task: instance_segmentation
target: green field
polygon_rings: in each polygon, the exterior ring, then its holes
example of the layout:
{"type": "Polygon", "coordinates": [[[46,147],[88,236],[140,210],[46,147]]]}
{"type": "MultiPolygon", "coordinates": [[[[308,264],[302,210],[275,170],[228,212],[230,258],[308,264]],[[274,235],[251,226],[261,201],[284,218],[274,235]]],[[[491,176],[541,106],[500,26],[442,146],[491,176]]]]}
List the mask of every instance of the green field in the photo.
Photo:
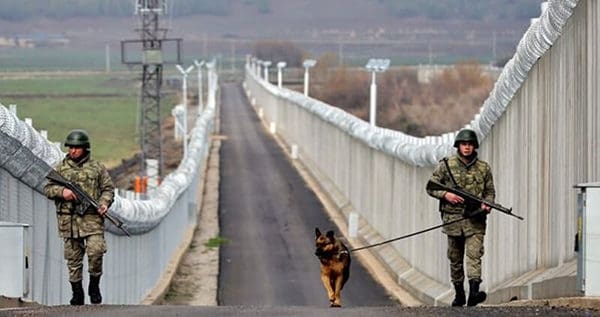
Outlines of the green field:
{"type": "MultiPolygon", "coordinates": [[[[37,131],[47,130],[49,140],[62,143],[68,131],[78,128],[87,130],[91,138],[93,156],[109,166],[118,165],[123,158],[129,158],[139,150],[138,130],[137,123],[139,114],[137,101],[138,85],[132,74],[120,75],[67,75],[61,76],[40,76],[22,79],[0,79],[0,103],[6,106],[13,103],[18,106],[17,114],[20,119],[31,118],[37,131]]],[[[168,115],[175,101],[173,96],[169,96],[161,101],[163,118],[168,115]]]]}

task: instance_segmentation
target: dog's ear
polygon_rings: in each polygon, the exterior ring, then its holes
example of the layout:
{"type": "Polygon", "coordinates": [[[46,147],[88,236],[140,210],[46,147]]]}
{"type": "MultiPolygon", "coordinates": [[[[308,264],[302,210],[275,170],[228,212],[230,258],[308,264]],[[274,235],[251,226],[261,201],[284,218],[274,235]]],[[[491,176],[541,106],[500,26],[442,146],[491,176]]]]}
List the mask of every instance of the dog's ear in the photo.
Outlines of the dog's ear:
{"type": "Polygon", "coordinates": [[[315,229],[315,234],[317,238],[321,236],[322,234],[317,226],[315,229]]]}
{"type": "Polygon", "coordinates": [[[331,239],[334,239],[334,232],[333,230],[329,230],[326,234],[327,237],[331,239]]]}

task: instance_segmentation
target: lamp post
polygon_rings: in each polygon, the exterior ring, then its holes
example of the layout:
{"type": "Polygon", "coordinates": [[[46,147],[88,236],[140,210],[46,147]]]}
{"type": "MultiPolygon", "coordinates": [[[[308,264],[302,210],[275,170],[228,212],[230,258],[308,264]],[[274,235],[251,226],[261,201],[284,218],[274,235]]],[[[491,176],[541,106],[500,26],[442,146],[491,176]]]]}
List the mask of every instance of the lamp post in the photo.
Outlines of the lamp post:
{"type": "Polygon", "coordinates": [[[216,60],[214,59],[209,62],[206,63],[207,73],[208,87],[207,98],[208,96],[207,102],[207,106],[210,107],[215,107],[215,92],[217,88],[216,86],[217,84],[217,79],[215,74],[216,64],[216,60]]]}
{"type": "Polygon", "coordinates": [[[282,69],[286,67],[287,66],[286,62],[282,62],[284,61],[277,63],[278,75],[278,88],[282,89],[282,69]]]}
{"type": "Polygon", "coordinates": [[[255,72],[255,67],[256,61],[256,57],[252,56],[250,58],[250,69],[254,74],[255,72]]]}
{"type": "Polygon", "coordinates": [[[372,82],[370,88],[370,118],[369,120],[372,127],[376,126],[376,101],[377,97],[376,74],[378,72],[383,72],[389,68],[390,63],[390,59],[369,59],[365,67],[372,72],[372,82]]]}
{"type": "Polygon", "coordinates": [[[303,67],[305,68],[304,81],[304,95],[307,96],[308,96],[309,81],[309,68],[311,68],[315,66],[316,64],[316,60],[310,59],[308,59],[303,62],[303,67]]]}
{"type": "Polygon", "coordinates": [[[197,68],[198,72],[197,78],[198,82],[198,107],[199,115],[202,110],[204,106],[203,105],[203,97],[202,76],[202,67],[205,63],[205,61],[203,60],[199,62],[196,60],[194,60],[194,63],[197,68]]]}
{"type": "Polygon", "coordinates": [[[183,102],[182,100],[183,106],[183,137],[184,155],[184,159],[187,155],[187,132],[188,134],[187,127],[187,77],[194,67],[193,64],[186,69],[185,69],[180,65],[176,65],[176,67],[182,75],[182,89],[183,97],[182,95],[183,102]]]}
{"type": "Polygon", "coordinates": [[[263,61],[259,59],[257,59],[256,62],[256,66],[257,66],[256,70],[255,75],[260,78],[261,74],[261,70],[262,70],[261,68],[263,61]]]}
{"type": "Polygon", "coordinates": [[[264,70],[264,78],[266,82],[269,82],[269,66],[273,63],[270,61],[265,61],[263,62],[264,70]]]}

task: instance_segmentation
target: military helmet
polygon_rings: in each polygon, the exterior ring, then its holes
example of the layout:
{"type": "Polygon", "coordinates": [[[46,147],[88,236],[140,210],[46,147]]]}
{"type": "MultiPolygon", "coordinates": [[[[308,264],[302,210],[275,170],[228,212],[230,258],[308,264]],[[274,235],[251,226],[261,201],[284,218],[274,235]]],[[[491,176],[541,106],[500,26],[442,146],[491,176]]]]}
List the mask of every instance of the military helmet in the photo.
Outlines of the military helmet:
{"type": "Polygon", "coordinates": [[[469,129],[464,129],[460,131],[459,132],[456,137],[454,143],[454,148],[458,148],[460,142],[471,142],[473,143],[476,150],[479,146],[478,139],[476,134],[473,130],[469,129]]]}
{"type": "Polygon", "coordinates": [[[66,138],[65,145],[65,146],[70,147],[78,147],[89,148],[90,146],[89,137],[86,131],[84,130],[79,129],[75,129],[75,130],[70,131],[66,138]]]}

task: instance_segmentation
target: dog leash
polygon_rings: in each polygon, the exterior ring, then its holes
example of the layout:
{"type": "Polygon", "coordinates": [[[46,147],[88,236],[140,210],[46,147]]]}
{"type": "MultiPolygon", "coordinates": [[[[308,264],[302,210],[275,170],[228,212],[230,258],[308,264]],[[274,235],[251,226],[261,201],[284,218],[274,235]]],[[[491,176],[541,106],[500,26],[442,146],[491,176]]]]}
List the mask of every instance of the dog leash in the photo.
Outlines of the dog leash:
{"type": "Polygon", "coordinates": [[[383,241],[378,243],[357,248],[351,249],[350,252],[353,252],[365,249],[376,247],[385,244],[404,239],[430,231],[446,226],[465,220],[469,219],[480,214],[484,212],[481,208],[479,211],[475,212],[468,216],[461,218],[445,223],[431,227],[415,232],[395,238],[383,241]]]}

